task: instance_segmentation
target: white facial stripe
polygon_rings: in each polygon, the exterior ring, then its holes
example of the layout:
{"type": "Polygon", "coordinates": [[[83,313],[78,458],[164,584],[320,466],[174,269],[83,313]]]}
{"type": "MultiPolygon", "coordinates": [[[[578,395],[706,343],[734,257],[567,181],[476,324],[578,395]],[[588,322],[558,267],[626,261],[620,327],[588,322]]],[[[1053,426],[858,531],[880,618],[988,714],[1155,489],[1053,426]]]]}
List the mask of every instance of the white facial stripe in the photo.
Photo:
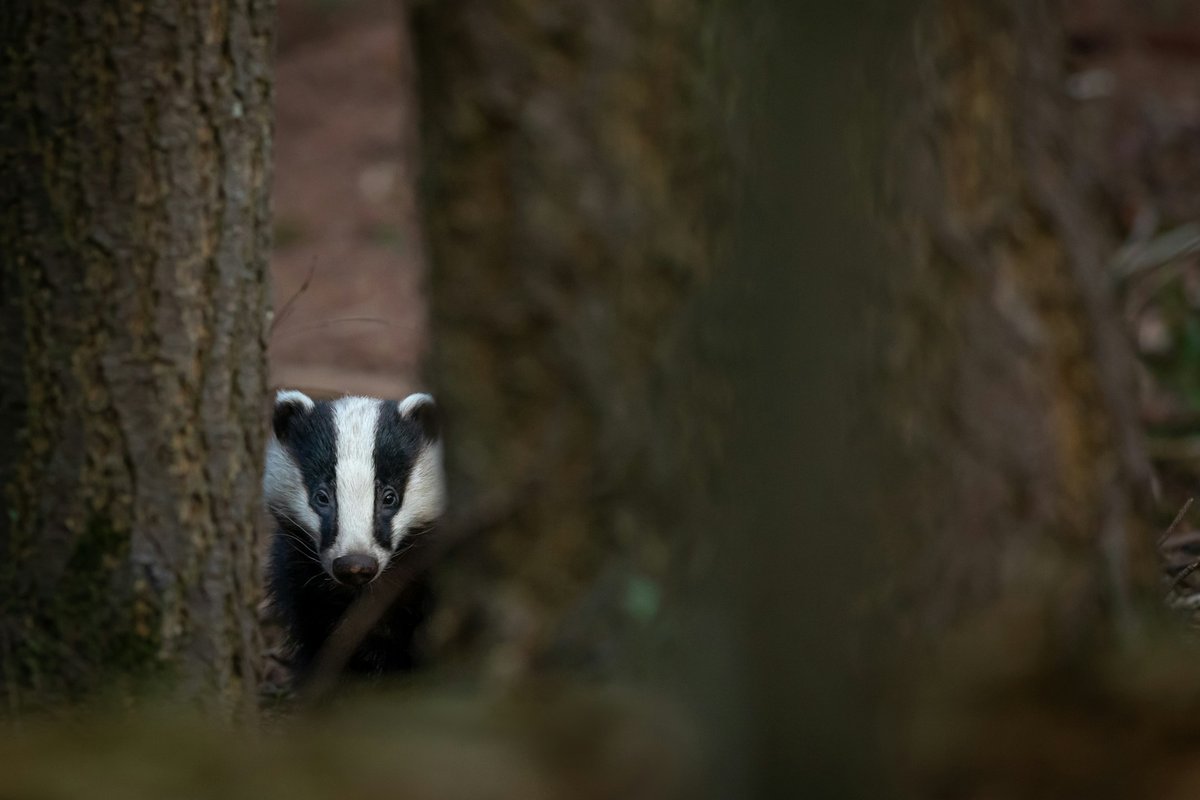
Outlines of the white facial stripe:
{"type": "Polygon", "coordinates": [[[435,522],[444,512],[445,498],[441,441],[425,446],[415,461],[409,475],[404,493],[402,507],[392,520],[392,544],[394,550],[411,528],[435,522]]]}
{"type": "Polygon", "coordinates": [[[268,508],[272,513],[290,520],[306,531],[313,539],[314,543],[319,540],[320,520],[309,504],[307,493],[299,466],[273,434],[268,444],[263,484],[264,498],[268,508]]]}
{"type": "Polygon", "coordinates": [[[336,475],[337,537],[327,556],[330,560],[353,553],[371,554],[384,563],[389,554],[376,543],[373,534],[375,515],[375,475],[374,452],[377,422],[381,405],[380,401],[371,398],[349,397],[337,401],[333,407],[336,442],[336,475]]]}

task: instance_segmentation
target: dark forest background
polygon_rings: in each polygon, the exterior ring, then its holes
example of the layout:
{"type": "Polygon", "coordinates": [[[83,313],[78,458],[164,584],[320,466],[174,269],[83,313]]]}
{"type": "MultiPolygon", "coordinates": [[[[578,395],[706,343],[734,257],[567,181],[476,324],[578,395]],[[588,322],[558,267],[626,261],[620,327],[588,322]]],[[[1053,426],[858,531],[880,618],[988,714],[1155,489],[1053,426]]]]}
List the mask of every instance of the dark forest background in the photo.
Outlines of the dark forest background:
{"type": "Polygon", "coordinates": [[[1200,543],[1189,503],[1200,468],[1200,6],[1171,0],[788,3],[769,0],[312,0],[110,3],[49,0],[0,10],[0,253],[0,484],[0,679],[3,683],[0,796],[72,798],[104,787],[124,796],[709,797],[1187,797],[1196,793],[1200,694],[1193,627],[1200,543]],[[266,525],[258,508],[258,479],[272,389],[395,396],[430,388],[444,411],[452,505],[431,570],[438,597],[421,639],[432,668],[402,680],[297,696],[260,578],[266,525]]]}

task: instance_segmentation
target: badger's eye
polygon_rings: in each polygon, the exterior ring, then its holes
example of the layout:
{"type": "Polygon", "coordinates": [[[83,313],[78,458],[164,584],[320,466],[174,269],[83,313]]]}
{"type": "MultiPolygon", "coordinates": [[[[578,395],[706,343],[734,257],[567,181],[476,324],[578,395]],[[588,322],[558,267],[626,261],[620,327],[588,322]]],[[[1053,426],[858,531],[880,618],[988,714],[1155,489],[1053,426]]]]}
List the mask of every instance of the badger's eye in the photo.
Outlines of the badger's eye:
{"type": "Polygon", "coordinates": [[[328,493],[324,488],[319,488],[312,496],[313,503],[317,506],[322,508],[330,506],[330,497],[328,493]]]}
{"type": "Polygon", "coordinates": [[[397,493],[390,487],[384,489],[381,499],[383,507],[389,509],[394,508],[398,505],[399,499],[397,493]]]}

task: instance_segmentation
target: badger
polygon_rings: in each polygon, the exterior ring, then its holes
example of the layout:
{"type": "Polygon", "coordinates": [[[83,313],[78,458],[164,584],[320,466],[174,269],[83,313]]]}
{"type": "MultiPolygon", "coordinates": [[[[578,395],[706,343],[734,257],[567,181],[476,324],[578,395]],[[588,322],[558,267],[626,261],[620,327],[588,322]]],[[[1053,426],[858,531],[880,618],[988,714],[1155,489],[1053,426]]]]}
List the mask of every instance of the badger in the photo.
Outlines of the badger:
{"type": "MultiPolygon", "coordinates": [[[[435,403],[430,394],[418,393],[399,401],[352,396],[318,403],[301,392],[284,390],[276,396],[263,480],[264,502],[276,525],[268,557],[267,588],[270,601],[286,629],[292,665],[299,683],[303,681],[326,640],[349,609],[442,516],[445,495],[440,434],[435,403]]],[[[414,637],[429,600],[429,591],[421,581],[401,594],[358,647],[347,663],[347,671],[376,674],[410,670],[415,664],[414,637]]]]}

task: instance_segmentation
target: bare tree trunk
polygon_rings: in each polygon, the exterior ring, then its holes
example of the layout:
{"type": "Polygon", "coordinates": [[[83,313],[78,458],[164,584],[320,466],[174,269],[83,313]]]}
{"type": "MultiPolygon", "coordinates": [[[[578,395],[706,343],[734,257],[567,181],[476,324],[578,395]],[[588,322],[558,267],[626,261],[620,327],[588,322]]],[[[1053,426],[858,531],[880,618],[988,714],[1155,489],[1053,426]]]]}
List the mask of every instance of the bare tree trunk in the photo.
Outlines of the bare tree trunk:
{"type": "Polygon", "coordinates": [[[915,128],[901,138],[897,217],[911,237],[915,269],[901,277],[905,299],[891,344],[895,421],[915,463],[911,481],[902,481],[903,507],[892,517],[917,538],[896,537],[896,562],[909,570],[903,598],[910,630],[939,633],[988,609],[1046,604],[1047,625],[1058,630],[1089,631],[1104,619],[1128,624],[1134,586],[1149,576],[1150,539],[1134,513],[1135,498],[1146,490],[1148,473],[1136,411],[1132,364],[1115,307],[1107,264],[1114,249],[1089,202],[1090,187],[1080,180],[1063,112],[1062,27],[1047,3],[950,2],[931,3],[918,26],[915,128]]]}
{"type": "Polygon", "coordinates": [[[82,695],[123,675],[179,680],[186,695],[233,708],[253,706],[259,668],[255,608],[258,592],[256,529],[263,418],[271,89],[269,68],[275,15],[271,0],[225,0],[203,3],[49,0],[6,4],[3,11],[2,114],[0,122],[2,280],[3,418],[0,434],[0,473],[6,511],[0,524],[0,663],[10,710],[82,695]]]}
{"type": "Polygon", "coordinates": [[[612,632],[652,616],[676,560],[675,535],[685,529],[711,464],[712,433],[703,421],[722,396],[698,368],[691,328],[700,288],[709,280],[715,228],[708,207],[721,153],[706,105],[701,29],[704,5],[693,0],[547,0],[536,2],[455,0],[418,5],[414,26],[426,136],[427,206],[433,266],[434,375],[448,419],[448,471],[460,510],[494,497],[506,511],[471,554],[446,573],[439,635],[448,640],[480,621],[498,665],[521,670],[539,655],[570,640],[592,656],[613,644],[612,632]]]}

